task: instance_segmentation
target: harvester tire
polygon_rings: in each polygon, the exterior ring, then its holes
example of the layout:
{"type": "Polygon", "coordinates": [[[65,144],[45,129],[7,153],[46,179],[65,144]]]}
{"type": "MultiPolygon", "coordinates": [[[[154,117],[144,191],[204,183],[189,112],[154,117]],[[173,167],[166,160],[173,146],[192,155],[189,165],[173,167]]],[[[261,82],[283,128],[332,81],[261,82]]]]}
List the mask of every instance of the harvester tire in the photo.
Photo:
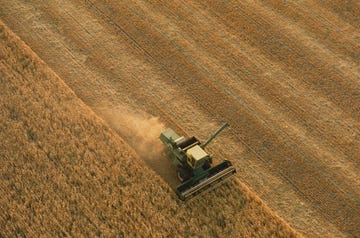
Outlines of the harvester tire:
{"type": "Polygon", "coordinates": [[[177,175],[178,179],[182,182],[184,182],[189,179],[190,179],[191,175],[189,171],[181,167],[177,169],[177,175]]]}

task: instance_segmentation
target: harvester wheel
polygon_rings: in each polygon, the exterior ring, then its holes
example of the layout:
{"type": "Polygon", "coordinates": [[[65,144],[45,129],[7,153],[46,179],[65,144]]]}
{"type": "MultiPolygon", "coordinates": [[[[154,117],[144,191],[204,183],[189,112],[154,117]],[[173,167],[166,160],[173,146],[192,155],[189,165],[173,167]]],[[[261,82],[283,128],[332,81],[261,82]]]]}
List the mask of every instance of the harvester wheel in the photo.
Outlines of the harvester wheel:
{"type": "Polygon", "coordinates": [[[183,182],[189,179],[190,179],[191,176],[189,171],[181,167],[180,166],[177,170],[177,176],[180,181],[183,182]]]}

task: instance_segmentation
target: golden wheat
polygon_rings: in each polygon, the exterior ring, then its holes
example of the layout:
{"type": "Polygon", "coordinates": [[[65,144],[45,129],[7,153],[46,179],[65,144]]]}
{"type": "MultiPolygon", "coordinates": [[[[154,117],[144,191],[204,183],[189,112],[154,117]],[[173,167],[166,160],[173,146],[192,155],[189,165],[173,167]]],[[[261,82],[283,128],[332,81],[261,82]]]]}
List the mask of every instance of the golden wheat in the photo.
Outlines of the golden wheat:
{"type": "Polygon", "coordinates": [[[179,203],[173,192],[165,182],[145,165],[127,144],[87,107],[76,96],[58,76],[49,68],[18,38],[0,21],[0,111],[0,137],[0,236],[9,237],[19,236],[28,237],[84,236],[125,237],[294,237],[301,236],[269,209],[243,184],[237,180],[226,183],[224,187],[218,189],[186,204],[179,203]]]}

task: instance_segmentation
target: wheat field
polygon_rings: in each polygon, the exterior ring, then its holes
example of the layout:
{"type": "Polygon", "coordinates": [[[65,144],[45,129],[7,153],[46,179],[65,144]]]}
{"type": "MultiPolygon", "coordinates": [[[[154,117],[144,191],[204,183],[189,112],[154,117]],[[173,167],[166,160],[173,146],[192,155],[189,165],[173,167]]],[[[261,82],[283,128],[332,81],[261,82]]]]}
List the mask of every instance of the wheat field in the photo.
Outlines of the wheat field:
{"type": "MultiPolygon", "coordinates": [[[[130,212],[134,204],[126,205],[131,218],[120,224],[147,224],[140,228],[124,230],[124,235],[163,236],[170,234],[177,236],[229,237],[248,236],[253,232],[259,236],[272,236],[256,226],[271,227],[280,219],[305,237],[360,237],[360,76],[359,72],[360,54],[360,7],[357,1],[291,0],[287,1],[275,0],[187,1],[135,0],[49,0],[45,1],[19,0],[0,0],[0,20],[28,46],[21,46],[34,52],[64,86],[73,93],[71,97],[90,112],[71,116],[63,112],[57,114],[75,123],[56,122],[49,110],[57,107],[50,105],[51,100],[44,98],[44,105],[29,97],[57,95],[62,93],[49,86],[40,94],[34,89],[24,97],[33,84],[19,79],[22,83],[1,91],[15,105],[2,107],[3,126],[7,132],[10,123],[24,132],[4,137],[6,159],[22,151],[20,135],[35,149],[44,148],[46,156],[55,161],[75,163],[64,167],[72,171],[57,169],[58,163],[53,166],[54,172],[77,175],[76,180],[68,180],[61,176],[67,190],[87,176],[88,185],[106,197],[95,196],[101,203],[101,210],[118,211],[105,204],[118,198],[117,191],[109,190],[98,181],[112,180],[112,176],[92,178],[93,170],[75,171],[80,161],[95,161],[103,176],[111,169],[119,169],[120,175],[114,172],[114,182],[135,179],[140,185],[122,187],[129,197],[148,192],[138,209],[153,209],[148,203],[154,199],[163,205],[153,213],[130,212]],[[205,149],[213,156],[215,163],[228,158],[237,170],[236,176],[223,186],[184,206],[177,202],[173,190],[178,184],[175,167],[163,152],[163,146],[157,136],[168,127],[185,136],[195,136],[203,141],[225,122],[231,124],[205,149]],[[265,214],[275,212],[279,218],[269,223],[246,222],[252,215],[243,216],[243,198],[266,204],[265,214]],[[105,129],[91,130],[87,122],[76,122],[84,119],[84,115],[92,115],[105,129]],[[125,163],[118,154],[129,152],[128,164],[139,169],[120,170],[125,163]],[[101,144],[110,141],[126,144],[127,150],[116,144],[111,149],[101,144]],[[16,106],[22,99],[24,104],[21,110],[16,106]],[[149,217],[155,216],[160,222],[154,222],[149,217]],[[15,124],[19,120],[28,120],[22,124],[15,124]],[[164,207],[175,207],[171,212],[164,207]],[[104,133],[109,134],[106,138],[100,137],[104,133]],[[30,110],[24,117],[23,110],[30,110]],[[111,164],[114,159],[122,162],[111,164]],[[76,133],[72,137],[64,133],[76,133]]],[[[4,65],[24,65],[14,70],[2,69],[3,79],[21,77],[33,67],[32,60],[23,59],[17,63],[5,53],[1,59],[4,65]]],[[[116,227],[114,223],[99,231],[106,236],[116,227]]],[[[58,99],[58,105],[64,107],[72,100],[58,99]]],[[[97,216],[90,209],[85,215],[92,221],[97,216]]],[[[90,191],[84,201],[95,204],[90,191]]],[[[82,111],[72,105],[66,111],[82,111]]],[[[34,69],[38,79],[45,76],[34,69]]],[[[70,209],[65,202],[60,209],[70,209]]],[[[89,191],[77,189],[73,194],[89,191]]],[[[257,212],[255,202],[250,205],[257,212]]],[[[91,227],[99,227],[99,221],[91,227]]]]}
{"type": "Polygon", "coordinates": [[[180,203],[172,190],[154,171],[150,170],[129,145],[101,119],[81,101],[67,85],[26,45],[0,21],[0,55],[1,125],[0,132],[2,140],[0,146],[1,167],[0,172],[0,237],[7,237],[155,237],[300,237],[299,233],[290,228],[288,224],[271,210],[252,192],[243,184],[236,180],[228,183],[213,193],[206,194],[203,201],[194,200],[186,204],[180,203]],[[226,194],[225,200],[220,194],[226,194]]]}

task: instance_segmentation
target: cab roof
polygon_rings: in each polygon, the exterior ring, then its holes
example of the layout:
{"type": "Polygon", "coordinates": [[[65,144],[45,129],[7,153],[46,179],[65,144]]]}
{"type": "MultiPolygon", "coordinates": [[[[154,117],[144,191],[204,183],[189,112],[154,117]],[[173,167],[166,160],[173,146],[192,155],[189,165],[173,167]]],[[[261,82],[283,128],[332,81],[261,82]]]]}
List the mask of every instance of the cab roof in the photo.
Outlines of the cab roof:
{"type": "Polygon", "coordinates": [[[198,145],[196,145],[192,147],[187,150],[186,153],[187,153],[189,157],[193,157],[196,161],[200,160],[205,157],[209,155],[198,145]]]}

